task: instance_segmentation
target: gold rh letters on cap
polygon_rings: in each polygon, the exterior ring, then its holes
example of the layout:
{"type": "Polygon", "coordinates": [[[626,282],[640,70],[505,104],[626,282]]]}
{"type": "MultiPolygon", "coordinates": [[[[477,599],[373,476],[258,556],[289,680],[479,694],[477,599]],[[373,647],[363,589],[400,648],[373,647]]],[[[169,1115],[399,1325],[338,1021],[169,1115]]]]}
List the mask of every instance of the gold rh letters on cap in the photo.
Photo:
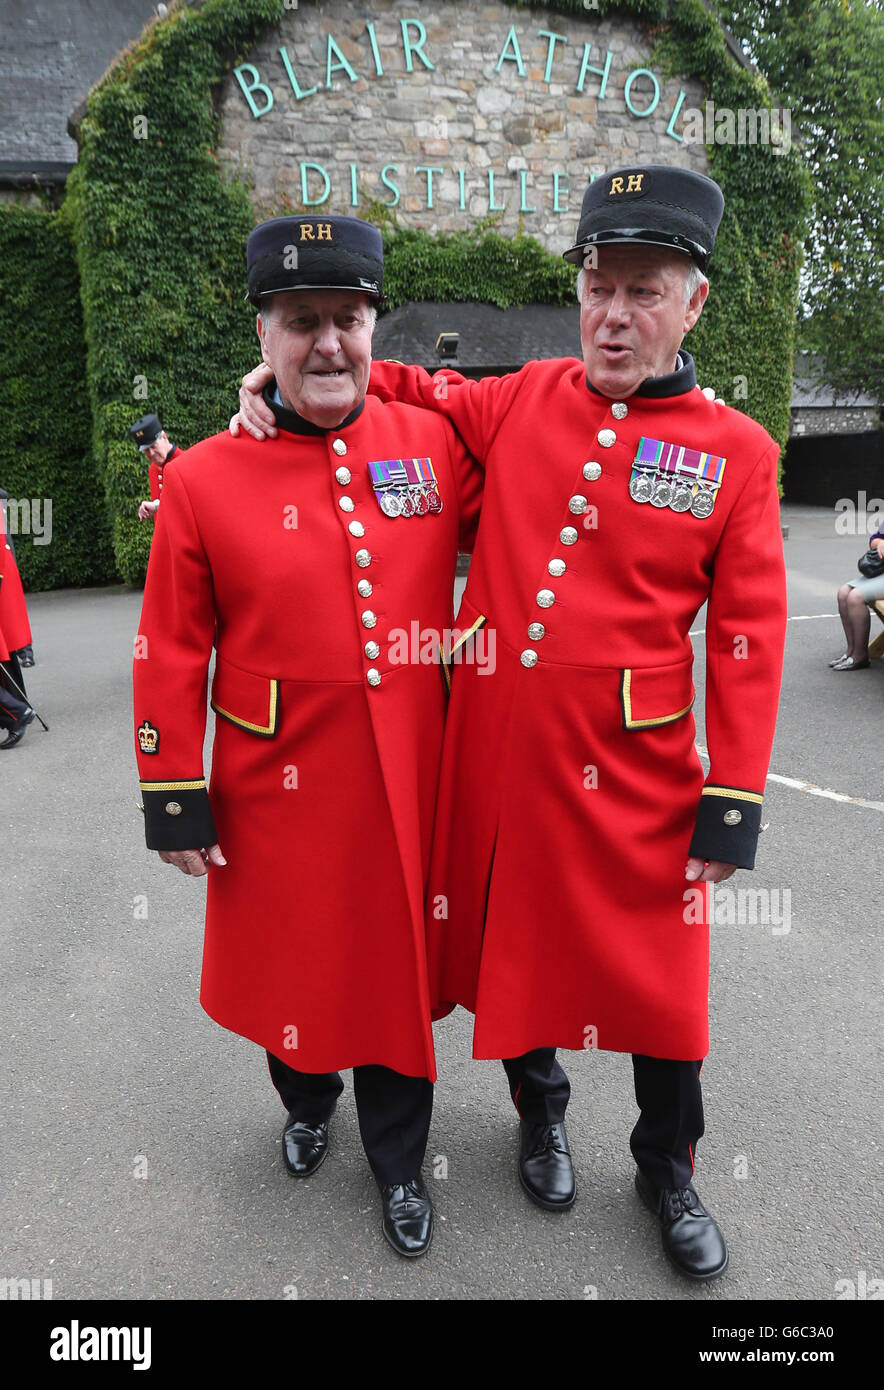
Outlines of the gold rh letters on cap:
{"type": "Polygon", "coordinates": [[[301,235],[301,241],[310,240],[333,240],[332,233],[332,226],[329,222],[324,224],[299,224],[301,235]]]}
{"type": "Polygon", "coordinates": [[[643,174],[630,175],[625,190],[622,177],[614,177],[611,181],[611,187],[609,191],[609,197],[618,194],[633,192],[640,192],[642,188],[643,174]]]}

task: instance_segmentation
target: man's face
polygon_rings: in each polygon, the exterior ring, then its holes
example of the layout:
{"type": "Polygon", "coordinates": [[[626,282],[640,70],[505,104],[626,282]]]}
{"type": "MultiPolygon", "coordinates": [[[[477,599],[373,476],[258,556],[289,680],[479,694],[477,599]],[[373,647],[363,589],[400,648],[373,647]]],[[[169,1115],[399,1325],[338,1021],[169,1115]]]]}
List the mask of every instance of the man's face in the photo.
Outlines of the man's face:
{"type": "Polygon", "coordinates": [[[590,382],[602,394],[620,399],[631,396],[645,379],[665,375],[675,370],[677,352],[684,336],[698,319],[709,288],[703,283],[686,304],[684,300],[685,277],[691,263],[686,255],[653,246],[615,245],[597,247],[597,269],[587,269],[581,308],[581,338],[585,368],[590,382]]]}
{"type": "Polygon", "coordinates": [[[334,428],[365,398],[371,365],[372,300],[363,293],[341,290],[297,290],[274,294],[266,330],[259,315],[256,325],[264,359],[272,366],[283,403],[322,428],[334,428]]]}
{"type": "Polygon", "coordinates": [[[149,463],[158,466],[162,465],[171,448],[170,441],[164,431],[144,452],[149,463]]]}

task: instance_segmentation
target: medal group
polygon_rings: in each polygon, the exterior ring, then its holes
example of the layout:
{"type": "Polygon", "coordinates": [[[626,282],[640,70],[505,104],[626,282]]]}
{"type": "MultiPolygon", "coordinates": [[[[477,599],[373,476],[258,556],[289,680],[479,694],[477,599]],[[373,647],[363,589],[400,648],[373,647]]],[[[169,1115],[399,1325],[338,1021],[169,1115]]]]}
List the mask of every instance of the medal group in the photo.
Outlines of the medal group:
{"type": "Polygon", "coordinates": [[[371,461],[369,465],[373,488],[380,508],[389,518],[419,516],[439,513],[443,506],[433,465],[430,458],[414,458],[371,461]]]}
{"type": "Polygon", "coordinates": [[[630,495],[635,502],[651,504],[659,508],[668,507],[677,513],[690,512],[699,519],[705,519],[712,514],[725,469],[726,458],[643,436],[640,442],[633,465],[629,486],[630,495]]]}

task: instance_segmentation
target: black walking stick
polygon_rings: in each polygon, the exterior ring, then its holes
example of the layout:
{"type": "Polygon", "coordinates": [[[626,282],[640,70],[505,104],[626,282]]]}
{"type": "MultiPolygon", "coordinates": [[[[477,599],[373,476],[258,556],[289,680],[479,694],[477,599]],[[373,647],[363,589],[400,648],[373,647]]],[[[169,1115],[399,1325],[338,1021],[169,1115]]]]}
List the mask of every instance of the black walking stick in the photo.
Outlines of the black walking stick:
{"type": "Polygon", "coordinates": [[[18,694],[33,711],[36,718],[40,723],[45,731],[49,732],[49,727],[45,722],[31,703],[28,697],[11,674],[5,665],[0,664],[0,671],[2,671],[2,679],[10,683],[18,694]]]}

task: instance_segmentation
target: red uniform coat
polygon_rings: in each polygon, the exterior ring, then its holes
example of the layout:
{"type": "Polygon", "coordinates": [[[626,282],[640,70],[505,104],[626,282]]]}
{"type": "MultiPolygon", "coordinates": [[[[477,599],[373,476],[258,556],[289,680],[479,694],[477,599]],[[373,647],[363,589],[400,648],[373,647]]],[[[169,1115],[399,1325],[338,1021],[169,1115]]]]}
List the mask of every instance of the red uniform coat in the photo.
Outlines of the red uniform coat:
{"type": "Polygon", "coordinates": [[[14,555],[0,516],[0,661],[8,659],[10,653],[30,645],[32,640],[23,588],[14,555]]]}
{"type": "Polygon", "coordinates": [[[431,981],[438,1013],[458,1002],[475,1012],[475,1056],[508,1058],[541,1046],[588,1047],[698,1060],[708,1051],[708,925],[683,872],[688,854],[752,867],[778,700],[785,622],[784,569],[776,481],[777,445],[755,421],[701,394],[688,356],[683,371],[647,384],[648,391],[617,403],[588,389],[582,364],[569,360],[530,363],[516,375],[468,382],[449,372],[446,393],[421,370],[383,363],[373,371],[372,388],[445,412],[487,472],[482,518],[458,626],[496,637],[495,674],[470,661],[470,639],[455,654],[428,903],[431,981]],[[628,491],[633,463],[642,436],[727,458],[714,512],[706,518],[635,502],[628,491]],[[706,599],[706,726],[711,766],[705,781],[694,743],[691,625],[706,599]]]}
{"type": "Polygon", "coordinates": [[[174,444],[162,465],[149,464],[149,476],[150,498],[153,502],[161,500],[163,486],[164,468],[175,458],[186,452],[174,444]]]}
{"type": "Polygon", "coordinates": [[[419,410],[369,399],[356,420],[334,432],[286,433],[267,443],[222,434],[196,445],[167,467],[147,576],[139,637],[144,639],[134,665],[136,741],[150,848],[196,848],[218,840],[229,865],[209,872],[201,1003],[218,1023],[261,1044],[300,1071],[320,1072],[377,1063],[406,1074],[435,1077],[426,963],[423,908],[444,720],[445,691],[433,650],[403,662],[400,632],[450,629],[457,546],[471,543],[482,478],[445,421],[419,410]],[[443,504],[440,512],[391,519],[380,510],[368,472],[370,460],[432,459],[443,504]],[[207,675],[214,635],[217,651],[211,701],[217,716],[208,797],[202,775],[207,675]]]}

